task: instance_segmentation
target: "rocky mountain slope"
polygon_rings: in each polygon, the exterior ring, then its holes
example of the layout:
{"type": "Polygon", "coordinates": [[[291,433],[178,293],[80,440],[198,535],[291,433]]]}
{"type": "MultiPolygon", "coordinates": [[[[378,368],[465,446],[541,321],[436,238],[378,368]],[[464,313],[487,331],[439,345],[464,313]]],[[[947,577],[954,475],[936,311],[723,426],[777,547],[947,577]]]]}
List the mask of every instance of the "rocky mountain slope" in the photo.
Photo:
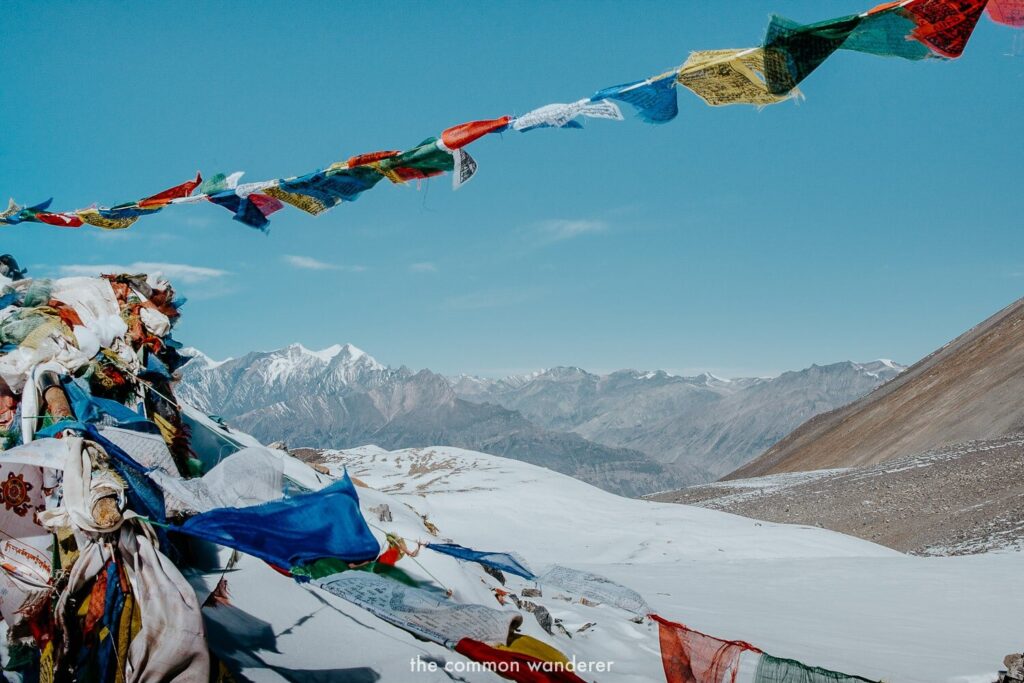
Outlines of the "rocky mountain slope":
{"type": "Polygon", "coordinates": [[[706,475],[694,469],[669,469],[634,450],[595,443],[578,435],[536,427],[519,413],[496,405],[472,403],[458,398],[445,378],[427,370],[414,372],[406,368],[387,368],[351,344],[313,352],[297,344],[277,351],[249,353],[244,357],[217,363],[192,350],[193,360],[183,367],[178,396],[210,413],[216,413],[265,442],[283,440],[294,446],[349,447],[371,443],[390,449],[439,444],[473,449],[542,465],[617,493],[635,495],[666,488],[666,481],[679,485],[706,479],[706,475]]]}
{"type": "Polygon", "coordinates": [[[494,380],[465,376],[453,379],[455,394],[469,401],[494,403],[519,412],[536,424],[549,429],[571,431],[597,443],[640,450],[653,460],[673,467],[696,465],[718,478],[763,452],[808,418],[859,398],[900,373],[904,366],[885,360],[865,364],[845,362],[785,373],[773,378],[722,379],[708,373],[689,378],[658,372],[619,371],[599,376],[574,367],[561,367],[530,375],[494,380]]]}
{"type": "Polygon", "coordinates": [[[1024,317],[1024,298],[1010,305],[909,368],[897,378],[868,395],[844,407],[810,419],[755,460],[731,473],[727,479],[746,478],[775,473],[874,464],[960,442],[994,438],[1024,429],[1024,317]]]}
{"type": "Polygon", "coordinates": [[[652,496],[653,500],[701,506],[768,521],[820,526],[875,542],[905,552],[924,555],[956,555],[1024,548],[1024,434],[1017,433],[992,440],[966,442],[869,466],[776,474],[750,479],[725,481],[652,496]]]}

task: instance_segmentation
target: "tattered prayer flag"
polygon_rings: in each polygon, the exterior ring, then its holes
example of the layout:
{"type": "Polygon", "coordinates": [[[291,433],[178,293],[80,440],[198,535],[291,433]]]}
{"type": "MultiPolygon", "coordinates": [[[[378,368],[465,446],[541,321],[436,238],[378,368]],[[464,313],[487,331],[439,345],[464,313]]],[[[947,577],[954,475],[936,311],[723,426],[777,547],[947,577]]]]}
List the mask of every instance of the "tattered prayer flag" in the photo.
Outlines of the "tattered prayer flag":
{"type": "MultiPolygon", "coordinates": [[[[678,113],[678,102],[675,87],[675,71],[652,79],[614,86],[600,90],[591,97],[592,103],[610,99],[628,103],[634,107],[639,118],[648,123],[665,123],[675,118],[678,113]]],[[[621,112],[616,116],[607,117],[621,119],[621,112]]]]}
{"type": "Polygon", "coordinates": [[[712,637],[675,622],[668,621],[657,615],[650,615],[659,625],[659,639],[663,666],[667,683],[735,683],[739,669],[740,657],[744,651],[761,652],[758,648],[743,641],[728,641],[712,637]]]}
{"type": "Polygon", "coordinates": [[[211,195],[235,189],[239,180],[244,174],[244,172],[236,172],[229,175],[222,173],[218,173],[202,182],[196,189],[198,195],[211,195]]]}
{"type": "Polygon", "coordinates": [[[477,170],[477,162],[465,150],[460,148],[452,151],[454,163],[454,169],[452,177],[452,181],[453,190],[457,190],[473,178],[477,170]]]}
{"type": "Polygon", "coordinates": [[[197,172],[197,176],[194,180],[188,181],[141,200],[138,202],[138,206],[144,208],[164,206],[174,199],[188,197],[193,191],[202,181],[201,174],[197,172]]]}
{"type": "Polygon", "coordinates": [[[791,91],[840,47],[861,23],[862,17],[855,15],[804,25],[773,14],[767,30],[764,45],[765,78],[769,92],[776,95],[782,95],[791,91]]]}
{"type": "Polygon", "coordinates": [[[736,104],[749,104],[757,106],[765,106],[783,101],[798,94],[796,89],[786,95],[777,95],[770,92],[763,78],[764,70],[764,54],[761,48],[714,50],[693,52],[680,70],[677,77],[678,82],[696,94],[711,106],[722,106],[736,104]]]}
{"type": "Polygon", "coordinates": [[[263,193],[301,210],[313,215],[318,215],[331,207],[317,199],[307,195],[285,191],[278,187],[271,187],[263,190],[263,193]]]}
{"type": "Polygon", "coordinates": [[[39,212],[34,215],[31,220],[40,222],[60,227],[76,228],[83,226],[83,221],[78,216],[74,214],[39,212]]]}
{"type": "Polygon", "coordinates": [[[408,180],[432,177],[454,169],[454,161],[452,155],[439,147],[439,139],[431,137],[425,140],[411,150],[387,158],[377,162],[380,169],[393,182],[403,182],[408,180]]]}
{"type": "Polygon", "coordinates": [[[522,577],[528,580],[533,580],[537,577],[526,566],[524,561],[513,553],[499,552],[479,551],[456,544],[443,544],[429,543],[427,547],[437,552],[455,557],[462,560],[474,562],[522,577]]]}
{"type": "Polygon", "coordinates": [[[379,555],[380,547],[359,510],[357,493],[347,473],[342,479],[318,491],[242,508],[219,508],[191,517],[174,530],[197,537],[252,555],[278,567],[287,568],[330,556],[350,562],[371,561],[379,555]]]}
{"type": "Polygon", "coordinates": [[[459,641],[455,646],[455,651],[473,661],[493,665],[488,669],[502,677],[520,683],[586,683],[572,669],[572,665],[565,662],[546,660],[512,650],[493,647],[477,640],[466,638],[459,641]]]}
{"type": "Polygon", "coordinates": [[[233,219],[248,226],[262,230],[269,224],[268,216],[284,207],[278,199],[257,193],[253,193],[242,197],[233,190],[208,196],[209,201],[225,207],[234,213],[233,219]]]}
{"type": "Polygon", "coordinates": [[[475,121],[469,122],[448,128],[441,133],[441,140],[446,147],[451,150],[459,149],[488,134],[505,130],[509,125],[512,117],[504,116],[498,119],[475,121]]]}
{"type": "Polygon", "coordinates": [[[1024,0],[989,0],[987,7],[990,18],[997,23],[1019,28],[1024,27],[1024,0]]]}
{"type": "Polygon", "coordinates": [[[9,200],[8,206],[4,211],[0,212],[0,222],[6,223],[10,217],[11,218],[21,211],[23,207],[19,206],[11,197],[9,200]]]}
{"type": "Polygon", "coordinates": [[[265,188],[262,193],[280,200],[315,215],[335,206],[344,201],[354,201],[362,192],[371,188],[382,179],[382,174],[372,167],[363,165],[350,168],[345,165],[334,165],[326,171],[319,171],[295,178],[280,180],[277,188],[265,188]]]}
{"type": "Polygon", "coordinates": [[[600,575],[553,564],[544,573],[536,579],[541,585],[561,589],[576,597],[621,608],[642,617],[650,614],[651,610],[642,596],[635,591],[600,575]]]}
{"type": "Polygon", "coordinates": [[[809,667],[796,660],[779,658],[762,653],[754,677],[754,683],[879,683],[863,677],[850,675],[817,667],[809,667]]]}
{"type": "Polygon", "coordinates": [[[900,10],[900,2],[879,6],[866,13],[859,24],[850,34],[839,49],[861,52],[878,56],[897,57],[910,60],[921,60],[934,56],[932,51],[911,36],[918,26],[912,19],[900,10]]]}
{"type": "Polygon", "coordinates": [[[121,217],[111,216],[106,216],[98,208],[91,208],[76,212],[77,216],[86,224],[105,229],[124,229],[129,227],[137,221],[139,216],[125,216],[121,217]]]}
{"type": "Polygon", "coordinates": [[[913,0],[900,9],[915,21],[917,27],[912,36],[941,56],[955,58],[961,56],[986,5],[988,0],[913,0]]]}
{"type": "Polygon", "coordinates": [[[617,106],[610,102],[592,99],[582,99],[572,103],[559,103],[546,105],[514,119],[510,124],[516,131],[525,132],[540,128],[582,128],[582,124],[575,119],[580,116],[616,120],[622,120],[622,115],[617,106]]]}
{"type": "Polygon", "coordinates": [[[37,220],[37,216],[46,212],[46,211],[52,203],[52,198],[33,206],[27,207],[22,207],[10,200],[8,209],[4,211],[2,216],[3,222],[11,225],[26,222],[42,222],[37,220]]]}
{"type": "Polygon", "coordinates": [[[402,153],[399,149],[382,151],[367,153],[351,157],[343,164],[338,164],[332,165],[331,169],[343,167],[353,168],[359,166],[363,166],[370,165],[388,158],[395,157],[402,153]]]}
{"type": "Polygon", "coordinates": [[[513,631],[522,623],[522,617],[517,611],[501,610],[481,605],[456,602],[440,591],[407,586],[389,578],[361,571],[347,571],[326,577],[315,582],[319,587],[368,611],[379,618],[421,638],[450,647],[467,638],[488,643],[506,643],[513,631]]]}

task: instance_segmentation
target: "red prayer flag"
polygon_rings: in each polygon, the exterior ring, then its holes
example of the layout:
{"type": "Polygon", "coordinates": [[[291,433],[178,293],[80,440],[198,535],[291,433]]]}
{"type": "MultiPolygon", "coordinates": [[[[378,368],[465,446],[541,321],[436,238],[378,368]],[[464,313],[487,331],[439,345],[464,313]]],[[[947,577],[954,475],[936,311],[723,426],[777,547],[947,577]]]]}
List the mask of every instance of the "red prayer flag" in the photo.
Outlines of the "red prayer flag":
{"type": "Polygon", "coordinates": [[[402,152],[395,150],[381,151],[362,154],[352,157],[347,161],[347,165],[351,168],[370,164],[381,160],[399,155],[402,152]]]}
{"type": "Polygon", "coordinates": [[[495,664],[493,672],[504,678],[522,683],[586,683],[579,676],[565,668],[565,664],[558,662],[549,662],[517,652],[497,649],[476,640],[465,638],[456,643],[455,651],[476,662],[495,664]]]}
{"type": "Polygon", "coordinates": [[[691,629],[681,624],[666,620],[656,615],[650,615],[659,625],[659,636],[664,672],[668,683],[736,683],[740,656],[744,650],[761,653],[758,648],[743,641],[725,641],[691,629]]]}
{"type": "Polygon", "coordinates": [[[264,217],[268,217],[272,214],[282,209],[284,205],[281,201],[271,196],[259,193],[253,193],[248,195],[248,199],[257,207],[264,217]]]}
{"type": "Polygon", "coordinates": [[[956,58],[961,56],[974,29],[989,0],[914,0],[902,8],[917,24],[913,37],[940,55],[949,58],[956,58]]]}
{"type": "Polygon", "coordinates": [[[140,208],[147,208],[160,207],[164,206],[174,199],[183,198],[189,196],[192,192],[202,181],[201,175],[198,171],[195,180],[188,181],[141,200],[137,203],[140,208]]]}
{"type": "Polygon", "coordinates": [[[988,7],[988,12],[990,17],[994,22],[1014,27],[1024,28],[1024,0],[989,0],[988,7]]]}
{"type": "Polygon", "coordinates": [[[60,227],[76,228],[83,226],[83,221],[77,216],[73,214],[68,214],[40,212],[34,215],[34,219],[44,223],[60,227]]]}
{"type": "Polygon", "coordinates": [[[497,119],[467,122],[456,126],[451,127],[442,132],[441,139],[444,145],[449,149],[458,149],[490,133],[502,130],[508,127],[511,120],[511,116],[504,116],[497,119]]]}

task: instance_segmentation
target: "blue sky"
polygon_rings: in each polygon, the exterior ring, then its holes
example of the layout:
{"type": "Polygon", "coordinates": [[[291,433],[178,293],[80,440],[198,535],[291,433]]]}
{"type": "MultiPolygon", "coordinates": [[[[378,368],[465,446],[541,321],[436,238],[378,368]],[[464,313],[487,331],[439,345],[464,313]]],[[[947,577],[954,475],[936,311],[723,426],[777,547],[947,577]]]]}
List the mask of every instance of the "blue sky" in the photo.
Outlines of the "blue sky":
{"type": "MultiPolygon", "coordinates": [[[[801,85],[807,101],[766,108],[710,108],[682,89],[678,119],[657,127],[630,118],[623,122],[588,121],[584,131],[545,130],[488,137],[470,148],[481,169],[470,184],[453,193],[447,177],[409,188],[381,185],[355,202],[314,218],[289,208],[275,215],[267,237],[234,222],[226,210],[211,204],[171,208],[119,233],[28,224],[0,231],[1,250],[13,253],[36,276],[68,274],[96,264],[164,264],[189,300],[175,336],[217,358],[299,342],[313,349],[350,341],[387,363],[495,375],[569,363],[600,371],[624,367],[759,375],[845,359],[914,361],[1020,296],[1024,287],[1024,207],[1021,122],[1024,111],[1024,53],[1019,33],[983,20],[961,61],[914,63],[842,52],[801,85]]],[[[29,3],[7,2],[0,72],[6,93],[0,111],[0,192],[25,204],[54,196],[57,210],[136,199],[187,179],[196,172],[245,171],[247,181],[299,174],[361,152],[409,147],[450,125],[577,99],[607,86],[652,75],[682,62],[690,50],[758,45],[771,10],[806,22],[863,10],[870,2],[737,2],[456,3],[29,3]]]]}

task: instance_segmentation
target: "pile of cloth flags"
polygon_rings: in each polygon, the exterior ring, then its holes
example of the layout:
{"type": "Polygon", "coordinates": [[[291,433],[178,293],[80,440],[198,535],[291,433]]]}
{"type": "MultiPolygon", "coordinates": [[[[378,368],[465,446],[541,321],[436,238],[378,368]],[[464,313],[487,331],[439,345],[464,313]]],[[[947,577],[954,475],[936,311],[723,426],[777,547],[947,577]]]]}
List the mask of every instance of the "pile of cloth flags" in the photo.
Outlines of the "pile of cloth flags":
{"type": "Polygon", "coordinates": [[[867,680],[771,656],[745,642],[720,640],[658,616],[639,593],[596,574],[554,564],[537,574],[514,552],[478,550],[450,542],[411,542],[384,529],[381,541],[361,512],[356,485],[346,472],[327,479],[287,453],[240,443],[173,397],[174,372],[184,361],[171,334],[181,304],[169,282],[139,274],[109,274],[98,278],[28,279],[11,255],[0,256],[0,610],[7,639],[3,671],[27,681],[231,681],[232,671],[212,654],[203,617],[214,618],[227,598],[220,586],[202,604],[184,576],[203,545],[226,548],[262,560],[281,574],[339,597],[424,640],[436,642],[513,680],[534,683],[582,683],[569,659],[554,646],[519,631],[529,606],[506,583],[506,575],[518,577],[533,590],[551,590],[589,605],[605,605],[638,623],[648,618],[658,624],[664,671],[668,683],[734,683],[743,656],[757,656],[753,678],[757,683],[867,680]],[[422,548],[483,568],[498,605],[460,603],[438,585],[418,582],[396,565],[415,559],[422,548]],[[192,435],[197,428],[210,430],[229,447],[204,448],[192,435]]]}
{"type": "Polygon", "coordinates": [[[398,185],[451,172],[455,190],[473,178],[478,166],[465,147],[488,134],[511,130],[526,132],[544,128],[579,129],[584,118],[623,120],[618,103],[632,105],[641,121],[664,124],[678,116],[677,85],[688,89],[711,106],[744,104],[762,107],[802,96],[797,86],[835,52],[843,50],[914,60],[959,58],[985,10],[994,22],[1024,28],[1024,0],[906,0],[885,3],[859,14],[804,24],[773,14],[761,46],[746,48],[693,51],[683,65],[649,78],[601,89],[591,96],[569,103],[551,103],[519,116],[508,115],[453,126],[405,151],[391,150],[361,154],[304,175],[240,184],[242,173],[218,174],[204,180],[201,175],[140,200],[68,211],[51,210],[52,199],[27,207],[12,201],[0,214],[0,224],[42,223],[71,229],[87,225],[105,229],[125,229],[141,218],[175,205],[210,202],[224,207],[242,224],[266,231],[270,216],[288,204],[315,216],[343,202],[351,202],[385,178],[398,185]]]}

